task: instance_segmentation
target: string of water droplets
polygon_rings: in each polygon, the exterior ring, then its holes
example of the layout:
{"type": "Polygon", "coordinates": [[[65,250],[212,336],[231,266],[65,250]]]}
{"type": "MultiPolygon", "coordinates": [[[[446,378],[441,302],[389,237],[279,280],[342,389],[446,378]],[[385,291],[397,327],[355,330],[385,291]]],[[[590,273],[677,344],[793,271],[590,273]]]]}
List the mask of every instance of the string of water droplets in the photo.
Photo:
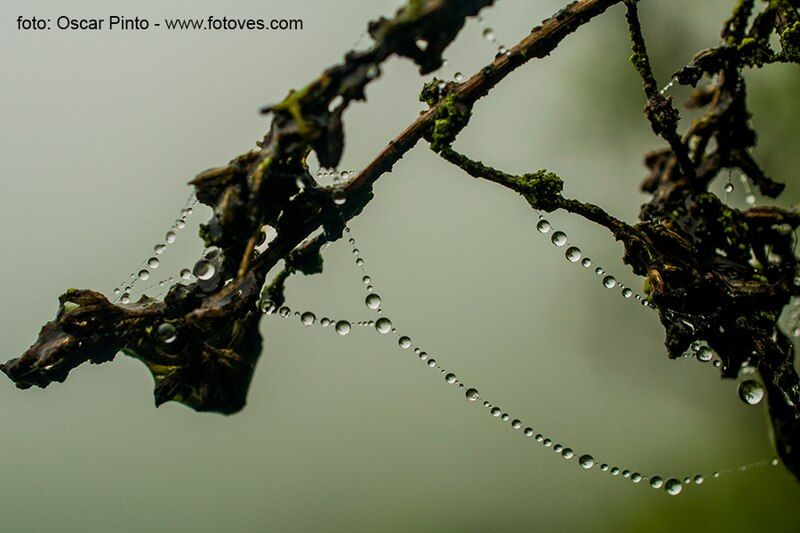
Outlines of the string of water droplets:
{"type": "MultiPolygon", "coordinates": [[[[707,478],[698,472],[689,476],[672,477],[653,474],[647,475],[631,468],[624,468],[610,462],[601,462],[589,453],[578,454],[570,447],[524,423],[485,398],[482,404],[491,416],[510,423],[510,428],[546,448],[550,448],[566,461],[576,458],[580,468],[587,471],[595,469],[615,477],[620,476],[636,484],[644,482],[654,489],[663,489],[667,495],[677,496],[687,486],[703,484],[707,478]]],[[[345,226],[345,232],[366,290],[365,306],[380,316],[375,320],[363,320],[356,322],[358,326],[370,328],[381,335],[393,335],[400,349],[413,351],[427,367],[442,374],[446,384],[455,386],[463,390],[466,401],[475,402],[482,398],[477,388],[459,380],[455,373],[429,354],[408,335],[399,331],[389,317],[383,316],[382,299],[375,289],[372,275],[367,270],[365,262],[349,227],[345,226]]],[[[770,464],[775,466],[779,461],[775,458],[716,471],[711,474],[712,480],[733,472],[742,472],[770,464]]],[[[352,321],[323,317],[318,323],[323,327],[332,326],[339,336],[347,336],[352,331],[352,321]]],[[[262,305],[262,310],[268,314],[277,314],[285,319],[293,313],[287,305],[277,308],[273,302],[266,300],[262,305]]],[[[316,323],[316,314],[311,311],[295,311],[293,316],[298,317],[303,326],[310,327],[316,323]]],[[[563,243],[555,245],[560,246],[566,245],[566,235],[563,243]]],[[[575,263],[579,257],[574,259],[566,258],[575,263]]],[[[544,221],[540,219],[537,227],[544,221]]]]}
{"type": "MultiPolygon", "coordinates": [[[[536,227],[539,233],[546,235],[552,231],[551,240],[552,244],[559,248],[566,246],[565,257],[571,263],[578,263],[585,268],[590,268],[593,264],[592,260],[588,257],[582,256],[581,249],[568,241],[566,233],[559,230],[555,230],[549,221],[545,219],[539,213],[539,219],[536,227]]],[[[601,266],[596,266],[594,270],[595,274],[601,277],[602,286],[608,289],[620,288],[620,295],[627,299],[634,298],[634,300],[639,301],[646,307],[653,307],[648,299],[637,293],[634,293],[631,288],[619,282],[613,275],[609,274],[601,266]]]]}
{"type": "MultiPolygon", "coordinates": [[[[165,235],[164,241],[159,243],[154,246],[153,254],[141,263],[138,270],[133,273],[124,281],[117,286],[113,291],[116,297],[114,301],[125,304],[129,303],[132,290],[141,282],[149,280],[152,272],[156,270],[160,265],[160,261],[159,256],[164,253],[168,245],[173,244],[176,240],[178,232],[186,227],[187,218],[194,213],[194,208],[198,202],[193,191],[189,196],[180,212],[180,216],[168,230],[165,235]]],[[[168,281],[162,280],[159,284],[162,286],[168,281]]],[[[145,289],[153,288],[154,284],[145,289]]],[[[168,280],[172,281],[173,277],[168,280]]]]}

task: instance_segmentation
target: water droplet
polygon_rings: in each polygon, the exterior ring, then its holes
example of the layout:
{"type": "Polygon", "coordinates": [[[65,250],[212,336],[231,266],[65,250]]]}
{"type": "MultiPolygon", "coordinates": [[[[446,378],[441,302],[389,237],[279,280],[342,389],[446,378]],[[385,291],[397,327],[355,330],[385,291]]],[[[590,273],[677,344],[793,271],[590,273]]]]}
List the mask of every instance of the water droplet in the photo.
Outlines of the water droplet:
{"type": "Polygon", "coordinates": [[[348,321],[344,320],[340,320],[336,322],[335,328],[338,334],[343,336],[348,334],[351,330],[351,325],[348,321]]]}
{"type": "Polygon", "coordinates": [[[556,246],[562,246],[566,244],[567,240],[566,234],[560,231],[556,231],[551,238],[551,242],[556,246]]]}
{"type": "Polygon", "coordinates": [[[427,362],[428,367],[433,368],[435,368],[437,363],[435,359],[429,359],[427,362]]]}
{"type": "Polygon", "coordinates": [[[504,55],[508,53],[508,49],[504,46],[502,45],[498,47],[498,53],[504,55]]]}
{"type": "Polygon", "coordinates": [[[507,421],[509,419],[509,415],[507,413],[503,413],[501,416],[501,418],[503,421],[507,421]]]}
{"type": "Polygon", "coordinates": [[[151,257],[148,261],[148,266],[153,269],[158,268],[160,264],[159,260],[155,257],[151,257]]]}
{"type": "Polygon", "coordinates": [[[546,447],[550,447],[552,444],[552,440],[548,438],[545,438],[542,442],[542,444],[546,447]]]}
{"type": "Polygon", "coordinates": [[[771,465],[774,466],[778,466],[779,462],[780,461],[776,458],[773,458],[771,461],[771,465]]]}
{"type": "Polygon", "coordinates": [[[271,314],[275,312],[276,311],[276,307],[275,303],[271,300],[267,299],[268,300],[263,300],[261,303],[261,309],[263,313],[267,314],[271,314]]]}
{"type": "Polygon", "coordinates": [[[493,407],[490,412],[492,416],[497,417],[499,417],[501,414],[501,409],[497,407],[493,407]]]}
{"type": "Polygon", "coordinates": [[[373,310],[378,309],[381,305],[381,300],[380,296],[374,293],[370,293],[365,299],[365,303],[368,308],[373,310]]]}
{"type": "Polygon", "coordinates": [[[193,274],[199,279],[205,281],[210,279],[215,275],[216,270],[213,264],[205,259],[200,259],[195,265],[193,269],[193,274]]]}
{"type": "Polygon", "coordinates": [[[369,285],[371,282],[371,280],[370,276],[364,276],[362,279],[363,283],[367,285],[369,285]]]}
{"type": "Polygon", "coordinates": [[[314,314],[310,311],[306,311],[301,315],[300,319],[302,324],[306,326],[310,326],[314,323],[316,318],[314,314]]]}
{"type": "Polygon", "coordinates": [[[446,374],[445,379],[446,383],[450,384],[454,384],[456,382],[456,378],[455,374],[451,373],[447,373],[449,374],[446,374]]]}
{"type": "Polygon", "coordinates": [[[598,267],[595,269],[595,273],[598,275],[603,275],[605,272],[602,268],[598,267]]]}
{"type": "Polygon", "coordinates": [[[527,437],[529,437],[533,436],[534,432],[532,428],[528,427],[527,427],[523,430],[523,434],[527,437]]]}
{"type": "Polygon", "coordinates": [[[702,362],[706,362],[710,361],[713,357],[714,353],[710,347],[706,346],[701,346],[696,353],[696,359],[702,362]]]}
{"type": "Polygon", "coordinates": [[[189,281],[191,278],[192,274],[190,270],[185,268],[180,271],[180,276],[182,280],[189,281]]]}
{"type": "Polygon", "coordinates": [[[581,257],[581,252],[579,248],[572,246],[566,249],[565,255],[566,259],[572,262],[577,262],[581,257]]]}
{"type": "Polygon", "coordinates": [[[289,316],[291,312],[289,308],[285,306],[279,309],[279,315],[284,318],[289,316]]]}
{"type": "Polygon", "coordinates": [[[587,454],[586,455],[582,455],[579,459],[579,465],[584,469],[591,469],[594,465],[594,460],[592,456],[587,454]]]}
{"type": "Polygon", "coordinates": [[[331,320],[327,317],[323,317],[320,321],[320,325],[323,327],[327,327],[331,324],[331,320]]]}
{"type": "Polygon", "coordinates": [[[479,393],[477,389],[471,388],[467,390],[465,394],[466,398],[470,401],[476,401],[479,397],[479,393]]]}
{"type": "Polygon", "coordinates": [[[561,454],[564,459],[571,459],[574,455],[574,451],[570,448],[564,448],[561,454]]]}
{"type": "Polygon", "coordinates": [[[164,322],[159,325],[157,329],[157,336],[160,341],[166,344],[169,344],[175,341],[177,337],[176,332],[175,326],[167,322],[164,322]]]}
{"type": "Polygon", "coordinates": [[[611,475],[615,476],[619,475],[620,471],[619,467],[613,466],[615,467],[611,467],[610,471],[611,475]]]}
{"type": "Polygon", "coordinates": [[[694,483],[698,485],[702,484],[704,481],[704,477],[701,475],[699,474],[694,477],[694,483]]]}
{"type": "Polygon", "coordinates": [[[542,219],[537,224],[537,229],[540,233],[545,234],[549,232],[551,228],[551,227],[550,223],[546,220],[542,219]]]}
{"type": "Polygon", "coordinates": [[[638,483],[641,482],[642,479],[642,475],[640,473],[636,472],[635,472],[631,474],[631,479],[634,483],[638,483]]]}
{"type": "Polygon", "coordinates": [[[516,419],[514,419],[511,423],[512,428],[516,430],[520,429],[522,426],[522,424],[520,420],[516,419]]]}
{"type": "Polygon", "coordinates": [[[745,201],[748,205],[754,205],[756,201],[756,199],[755,195],[751,194],[750,194],[746,196],[745,201]]]}
{"type": "Polygon", "coordinates": [[[632,295],[633,294],[631,289],[627,287],[625,287],[621,292],[622,296],[626,298],[630,298],[632,295]]]}
{"type": "MultiPolygon", "coordinates": [[[[365,261],[361,258],[358,258],[356,261],[356,265],[361,266],[363,266],[364,262],[365,261]]],[[[371,287],[367,288],[370,290],[371,290],[371,287]]]]}
{"type": "Polygon", "coordinates": [[[178,219],[176,222],[176,227],[179,229],[184,229],[186,226],[186,224],[184,220],[182,219],[178,219]]]}
{"type": "Polygon", "coordinates": [[[607,276],[602,279],[603,286],[610,289],[616,286],[616,279],[612,276],[607,276]]]}
{"type": "Polygon", "coordinates": [[[741,400],[750,405],[755,405],[761,402],[764,396],[764,391],[761,385],[756,380],[746,380],[741,382],[738,389],[738,393],[741,400]]]}
{"type": "Polygon", "coordinates": [[[591,266],[592,264],[592,262],[590,258],[586,257],[582,259],[581,264],[582,266],[587,268],[591,266]]]}
{"type": "Polygon", "coordinates": [[[720,474],[720,472],[716,471],[711,475],[715,478],[719,478],[720,474]]]}
{"type": "Polygon", "coordinates": [[[602,463],[600,466],[600,470],[604,472],[609,470],[609,465],[606,463],[602,463]]]}
{"type": "Polygon", "coordinates": [[[659,489],[663,486],[664,482],[662,478],[659,476],[653,476],[650,480],[650,486],[654,489],[659,489]]]}
{"type": "Polygon", "coordinates": [[[175,242],[176,238],[176,234],[172,231],[168,231],[165,236],[165,240],[167,244],[171,244],[175,242]]]}
{"type": "Polygon", "coordinates": [[[139,279],[144,281],[149,279],[150,275],[149,271],[145,269],[143,269],[138,272],[138,277],[139,279]]]}
{"type": "Polygon", "coordinates": [[[482,33],[483,37],[492,42],[496,39],[495,33],[494,32],[492,28],[485,28],[482,33]]]}
{"type": "Polygon", "coordinates": [[[625,469],[622,473],[623,477],[628,478],[630,477],[631,473],[629,470],[625,469]]]}
{"type": "Polygon", "coordinates": [[[677,479],[671,478],[665,482],[664,487],[667,494],[674,496],[678,495],[682,490],[683,487],[681,482],[677,479]]]}
{"type": "Polygon", "coordinates": [[[164,244],[159,244],[154,247],[154,252],[156,255],[160,255],[161,254],[165,251],[166,247],[164,244]]]}
{"type": "Polygon", "coordinates": [[[342,180],[346,180],[349,179],[350,175],[350,172],[346,170],[345,170],[340,173],[340,177],[342,180]]]}
{"type": "Polygon", "coordinates": [[[406,349],[410,348],[412,344],[411,339],[407,336],[401,336],[398,341],[398,344],[401,348],[406,349]]]}
{"type": "Polygon", "coordinates": [[[343,188],[335,188],[332,193],[332,199],[336,205],[343,205],[346,201],[346,194],[343,188]]]}
{"type": "Polygon", "coordinates": [[[463,74],[460,72],[456,72],[454,75],[454,80],[459,83],[463,81],[463,74]]]}
{"type": "Polygon", "coordinates": [[[730,183],[726,183],[724,187],[724,191],[727,193],[731,193],[734,189],[734,185],[733,184],[729,182],[730,183]]]}
{"type": "Polygon", "coordinates": [[[423,360],[427,359],[428,355],[425,351],[420,351],[418,355],[421,360],[423,360]]]}

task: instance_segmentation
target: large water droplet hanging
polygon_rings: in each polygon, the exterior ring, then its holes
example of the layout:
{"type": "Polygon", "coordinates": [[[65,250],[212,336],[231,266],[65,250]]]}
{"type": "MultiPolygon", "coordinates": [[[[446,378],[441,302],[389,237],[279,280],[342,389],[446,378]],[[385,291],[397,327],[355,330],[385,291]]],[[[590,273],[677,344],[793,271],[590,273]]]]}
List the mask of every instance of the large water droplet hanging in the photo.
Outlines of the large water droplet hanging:
{"type": "Polygon", "coordinates": [[[150,275],[149,271],[145,269],[143,269],[139,271],[138,276],[139,279],[144,281],[149,279],[150,275]]]}
{"type": "Polygon", "coordinates": [[[738,389],[738,393],[741,400],[750,405],[755,405],[761,402],[764,396],[764,391],[762,386],[755,380],[746,380],[741,382],[738,389]]]}
{"type": "Polygon", "coordinates": [[[168,231],[165,236],[165,240],[167,244],[171,244],[175,242],[176,238],[176,234],[172,231],[168,231]]]}
{"type": "Polygon", "coordinates": [[[382,334],[388,334],[392,329],[392,323],[388,318],[382,317],[375,322],[375,327],[376,331],[382,334]]]}
{"type": "Polygon", "coordinates": [[[381,305],[381,300],[380,296],[374,293],[371,293],[366,297],[365,302],[366,306],[370,309],[377,310],[381,305]]]}
{"type": "Polygon", "coordinates": [[[471,388],[467,390],[465,394],[466,398],[470,401],[475,401],[480,398],[479,397],[479,393],[477,389],[471,388]]]}
{"type": "Polygon", "coordinates": [[[674,478],[670,478],[665,482],[664,487],[667,494],[674,496],[678,495],[682,491],[683,485],[679,480],[674,478]]]}
{"type": "Polygon", "coordinates": [[[159,267],[160,263],[159,259],[155,257],[151,257],[148,261],[148,267],[152,269],[155,269],[159,267]]]}
{"type": "Polygon", "coordinates": [[[561,453],[562,457],[565,459],[571,459],[574,455],[574,451],[570,448],[564,448],[561,453]]]}
{"type": "Polygon", "coordinates": [[[450,384],[454,384],[456,382],[456,378],[455,374],[451,373],[447,373],[449,374],[446,374],[445,379],[446,383],[450,384]]]}
{"type": "Polygon", "coordinates": [[[662,478],[659,476],[653,476],[650,480],[650,486],[654,489],[659,489],[663,486],[664,482],[662,478]]]}
{"type": "Polygon", "coordinates": [[[406,349],[410,348],[412,344],[411,339],[407,336],[401,336],[398,341],[398,344],[401,348],[406,349]]]}
{"type": "Polygon", "coordinates": [[[579,458],[579,464],[582,468],[587,469],[591,469],[594,465],[594,460],[592,456],[587,454],[583,455],[579,458]]]}
{"type": "Polygon", "coordinates": [[[199,279],[205,281],[210,279],[214,276],[215,272],[215,267],[211,262],[204,259],[200,259],[195,265],[193,269],[193,274],[199,279]]]}
{"type": "Polygon", "coordinates": [[[555,245],[560,247],[566,244],[567,240],[566,234],[560,231],[556,231],[551,238],[551,242],[555,245]]]}
{"type": "Polygon", "coordinates": [[[154,252],[156,255],[160,255],[161,254],[165,251],[166,247],[164,244],[159,244],[154,247],[154,252]]]}
{"type": "Polygon", "coordinates": [[[616,286],[616,279],[612,276],[607,276],[602,279],[603,286],[610,289],[616,286]]]}

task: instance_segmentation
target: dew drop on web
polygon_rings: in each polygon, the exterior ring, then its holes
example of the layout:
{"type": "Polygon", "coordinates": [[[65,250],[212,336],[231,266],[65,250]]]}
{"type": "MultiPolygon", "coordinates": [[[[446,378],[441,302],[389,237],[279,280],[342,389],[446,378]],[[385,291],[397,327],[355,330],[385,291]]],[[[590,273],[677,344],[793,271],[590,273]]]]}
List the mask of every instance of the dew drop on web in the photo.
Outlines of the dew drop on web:
{"type": "Polygon", "coordinates": [[[565,245],[567,241],[566,233],[559,231],[557,231],[552,235],[551,240],[554,245],[559,247],[565,245]]]}
{"type": "Polygon", "coordinates": [[[351,325],[348,321],[344,320],[340,320],[336,322],[335,329],[338,334],[343,336],[348,334],[351,330],[351,325]]]}

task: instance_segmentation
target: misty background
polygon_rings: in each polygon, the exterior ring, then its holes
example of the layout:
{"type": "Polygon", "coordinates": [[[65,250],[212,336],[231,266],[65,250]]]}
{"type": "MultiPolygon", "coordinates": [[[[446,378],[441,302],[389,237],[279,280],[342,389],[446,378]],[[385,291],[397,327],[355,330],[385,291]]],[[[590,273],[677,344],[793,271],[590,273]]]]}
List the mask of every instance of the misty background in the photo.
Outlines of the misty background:
{"type": "MultiPolygon", "coordinates": [[[[151,375],[142,364],[121,354],[110,364],[80,366],[64,384],[20,392],[3,376],[0,387],[0,529],[8,531],[257,531],[391,531],[767,529],[798,530],[800,485],[781,467],[764,467],[711,479],[711,472],[773,458],[765,406],[747,406],[737,398],[736,381],[721,381],[717,370],[692,359],[668,360],[656,314],[602,287],[599,277],[574,263],[535,230],[536,215],[518,195],[467,176],[420,144],[375,185],[375,198],[351,226],[386,313],[400,330],[487,399],[534,429],[598,460],[652,475],[705,475],[703,486],[687,485],[678,497],[595,470],[586,471],[510,428],[391,340],[360,327],[341,338],[330,328],[303,328],[297,318],[266,317],[262,326],[265,343],[244,411],[230,417],[196,413],[176,403],[153,408],[151,375]]],[[[210,1],[70,2],[9,0],[0,4],[0,125],[0,245],[5,261],[0,286],[0,354],[3,360],[20,355],[57,311],[57,296],[70,286],[110,292],[150,256],[183,207],[191,177],[254,147],[269,124],[257,111],[318,76],[352,47],[372,19],[395,12],[401,0],[210,1]],[[17,15],[60,16],[303,18],[304,31],[17,32],[17,15]]],[[[662,145],[643,117],[644,96],[632,66],[623,9],[619,5],[567,38],[550,57],[521,67],[475,106],[473,120],[456,142],[457,149],[512,173],[548,168],[565,178],[567,195],[596,203],[632,223],[646,197],[638,193],[644,152],[662,145]]],[[[788,183],[783,206],[797,201],[799,67],[781,65],[747,73],[753,122],[761,137],[757,156],[771,175],[788,183]]],[[[408,60],[392,59],[368,90],[368,104],[352,106],[345,116],[347,143],[342,169],[359,170],[423,108],[416,98],[424,80],[408,60]]],[[[644,2],[639,7],[659,84],[701,49],[716,45],[734,0],[644,2]]],[[[291,277],[287,286],[287,306],[333,317],[374,318],[363,305],[364,288],[345,241],[327,247],[323,275],[291,277]]],[[[604,230],[560,211],[547,217],[597,264],[637,291],[642,285],[621,262],[621,248],[604,230]]],[[[501,43],[511,47],[565,1],[501,0],[483,15],[501,43]]],[[[472,19],[446,55],[449,63],[438,76],[470,75],[493,58],[496,47],[481,36],[482,26],[472,19]]],[[[203,248],[195,230],[209,215],[199,208],[163,256],[154,279],[173,276],[196,261],[203,248]]],[[[730,202],[744,207],[742,185],[736,181],[730,202]]],[[[676,87],[672,93],[680,103],[689,93],[676,87]]]]}

